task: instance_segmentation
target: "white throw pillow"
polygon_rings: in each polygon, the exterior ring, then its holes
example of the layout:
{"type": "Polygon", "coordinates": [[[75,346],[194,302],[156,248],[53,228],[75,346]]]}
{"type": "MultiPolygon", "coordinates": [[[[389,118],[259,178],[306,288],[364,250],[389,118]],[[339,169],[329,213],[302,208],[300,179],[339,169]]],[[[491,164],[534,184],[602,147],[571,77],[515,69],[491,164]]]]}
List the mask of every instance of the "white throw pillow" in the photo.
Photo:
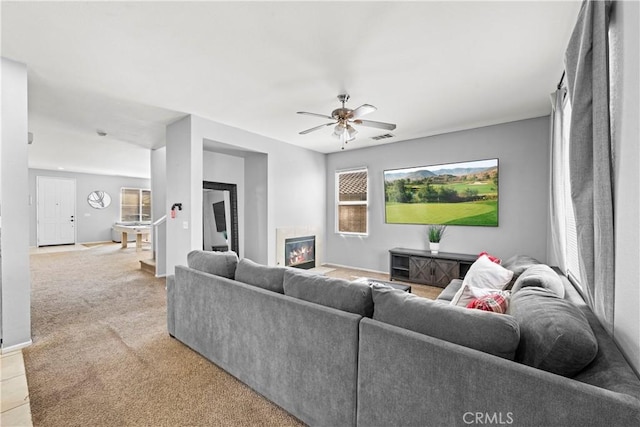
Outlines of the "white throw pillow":
{"type": "Polygon", "coordinates": [[[462,285],[451,301],[451,305],[465,306],[472,300],[503,289],[506,284],[510,282],[513,272],[491,261],[486,255],[482,255],[474,262],[465,276],[462,285]]]}

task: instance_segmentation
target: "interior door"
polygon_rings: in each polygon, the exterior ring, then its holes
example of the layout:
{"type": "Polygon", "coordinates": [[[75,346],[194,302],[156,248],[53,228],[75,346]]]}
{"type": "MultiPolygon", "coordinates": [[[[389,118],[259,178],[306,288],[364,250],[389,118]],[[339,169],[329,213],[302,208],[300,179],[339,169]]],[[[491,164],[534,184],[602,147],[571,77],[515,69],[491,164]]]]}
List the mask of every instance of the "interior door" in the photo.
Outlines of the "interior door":
{"type": "Polygon", "coordinates": [[[75,214],[76,184],[75,179],[52,177],[37,176],[37,236],[38,246],[71,244],[75,243],[76,236],[75,227],[75,214]]]}

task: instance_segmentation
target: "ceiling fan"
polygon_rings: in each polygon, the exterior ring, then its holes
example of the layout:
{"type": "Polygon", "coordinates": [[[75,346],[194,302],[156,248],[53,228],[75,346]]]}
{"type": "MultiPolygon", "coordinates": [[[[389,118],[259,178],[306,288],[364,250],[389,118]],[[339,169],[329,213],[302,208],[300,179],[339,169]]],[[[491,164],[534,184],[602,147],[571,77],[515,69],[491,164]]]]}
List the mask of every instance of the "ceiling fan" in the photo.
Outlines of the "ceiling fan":
{"type": "Polygon", "coordinates": [[[335,109],[330,115],[299,111],[297,114],[316,116],[332,120],[332,122],[321,125],[299,132],[302,135],[315,131],[324,127],[335,125],[334,129],[333,136],[340,139],[342,143],[342,149],[344,149],[344,144],[355,139],[357,131],[351,124],[361,125],[388,130],[393,130],[397,127],[395,124],[359,119],[363,116],[377,110],[375,106],[367,104],[362,105],[353,110],[345,107],[345,103],[349,100],[350,96],[347,94],[340,94],[337,99],[342,103],[342,107],[335,109]]]}

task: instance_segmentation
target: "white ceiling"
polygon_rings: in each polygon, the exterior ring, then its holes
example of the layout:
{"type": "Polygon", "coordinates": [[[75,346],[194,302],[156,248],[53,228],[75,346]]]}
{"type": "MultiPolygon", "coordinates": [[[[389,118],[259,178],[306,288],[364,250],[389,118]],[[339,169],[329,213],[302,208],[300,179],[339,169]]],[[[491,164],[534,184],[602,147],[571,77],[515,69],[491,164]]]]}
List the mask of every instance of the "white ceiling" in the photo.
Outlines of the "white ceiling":
{"type": "Polygon", "coordinates": [[[359,134],[347,150],[550,114],[549,95],[560,77],[564,50],[581,4],[579,0],[567,2],[534,1],[408,2],[31,2],[2,2],[2,56],[27,64],[29,72],[29,126],[35,137],[30,152],[30,167],[141,176],[148,176],[149,167],[138,160],[151,148],[163,147],[165,125],[189,113],[324,153],[340,151],[340,143],[331,137],[331,126],[304,136],[297,132],[329,121],[295,114],[300,110],[328,114],[339,105],[336,96],[345,92],[351,94],[350,108],[369,102],[379,108],[364,119],[396,123],[395,137],[378,142],[369,139],[386,131],[358,126],[359,134]],[[95,135],[98,127],[109,134],[102,138],[95,135]]]}

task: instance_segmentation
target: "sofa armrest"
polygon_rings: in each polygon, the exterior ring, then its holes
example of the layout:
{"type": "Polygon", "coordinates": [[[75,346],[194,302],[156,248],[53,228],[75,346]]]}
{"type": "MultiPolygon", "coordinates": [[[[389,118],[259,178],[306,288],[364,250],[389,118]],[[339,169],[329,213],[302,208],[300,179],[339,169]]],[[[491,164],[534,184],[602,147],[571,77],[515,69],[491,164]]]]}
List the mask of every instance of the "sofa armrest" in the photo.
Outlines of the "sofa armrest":
{"type": "Polygon", "coordinates": [[[640,401],[631,396],[596,387],[477,351],[370,319],[363,319],[360,324],[357,425],[361,426],[382,425],[434,425],[465,426],[479,423],[477,416],[485,424],[504,424],[532,426],[563,426],[640,425],[640,401]]]}

